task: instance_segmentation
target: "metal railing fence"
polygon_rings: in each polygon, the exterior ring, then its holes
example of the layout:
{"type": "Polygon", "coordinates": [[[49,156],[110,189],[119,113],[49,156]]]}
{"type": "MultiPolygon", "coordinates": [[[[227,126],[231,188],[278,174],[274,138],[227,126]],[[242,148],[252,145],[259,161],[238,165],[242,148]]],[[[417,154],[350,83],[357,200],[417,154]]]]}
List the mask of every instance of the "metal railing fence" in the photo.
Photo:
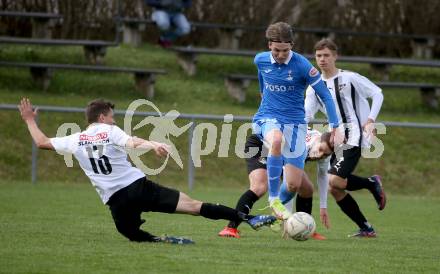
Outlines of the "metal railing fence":
{"type": "MultiPolygon", "coordinates": [[[[192,140],[197,120],[206,120],[223,121],[225,116],[218,115],[196,114],[187,114],[183,113],[176,118],[189,120],[194,123],[188,128],[188,145],[189,143],[188,152],[189,153],[188,160],[188,173],[187,177],[189,190],[193,188],[195,181],[195,167],[192,160],[191,149],[191,140],[192,140]]],[[[383,121],[379,121],[386,126],[395,127],[417,128],[430,129],[440,129],[440,124],[426,123],[405,122],[383,121]]],[[[34,106],[38,108],[39,112],[77,113],[84,113],[84,108],[48,106],[34,106]]],[[[33,141],[32,143],[32,148],[31,179],[34,184],[37,180],[37,169],[38,149],[33,141]]],[[[150,116],[160,117],[161,114],[154,112],[133,112],[133,116],[145,117],[150,116]]],[[[0,110],[18,111],[17,105],[9,104],[0,104],[0,110]]],[[[249,116],[234,116],[234,121],[249,122],[253,119],[249,116]]],[[[127,111],[121,110],[114,110],[115,115],[125,115],[127,111]]],[[[311,123],[320,124],[326,122],[323,120],[315,120],[311,123]]]]}

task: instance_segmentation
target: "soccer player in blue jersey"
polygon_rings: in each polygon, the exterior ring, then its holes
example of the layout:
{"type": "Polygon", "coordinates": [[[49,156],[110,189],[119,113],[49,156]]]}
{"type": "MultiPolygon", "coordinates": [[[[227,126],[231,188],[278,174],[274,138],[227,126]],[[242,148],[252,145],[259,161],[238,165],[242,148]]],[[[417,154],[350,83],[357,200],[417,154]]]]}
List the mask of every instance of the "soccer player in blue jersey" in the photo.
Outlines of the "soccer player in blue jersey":
{"type": "Polygon", "coordinates": [[[305,121],[304,98],[305,88],[312,86],[325,105],[328,115],[329,122],[332,129],[331,144],[335,142],[335,135],[340,138],[336,131],[339,124],[333,101],[329,91],[321,79],[319,71],[303,56],[292,51],[293,43],[293,32],[289,24],[283,22],[279,22],[269,26],[266,31],[266,36],[270,51],[260,53],[256,55],[254,62],[257,67],[262,100],[258,110],[253,119],[253,130],[265,143],[269,150],[267,161],[267,168],[269,203],[276,216],[281,219],[287,219],[291,214],[281,202],[280,198],[298,190],[301,185],[306,154],[306,144],[305,139],[307,127],[305,121]],[[287,189],[279,191],[280,176],[284,164],[287,189]]]}

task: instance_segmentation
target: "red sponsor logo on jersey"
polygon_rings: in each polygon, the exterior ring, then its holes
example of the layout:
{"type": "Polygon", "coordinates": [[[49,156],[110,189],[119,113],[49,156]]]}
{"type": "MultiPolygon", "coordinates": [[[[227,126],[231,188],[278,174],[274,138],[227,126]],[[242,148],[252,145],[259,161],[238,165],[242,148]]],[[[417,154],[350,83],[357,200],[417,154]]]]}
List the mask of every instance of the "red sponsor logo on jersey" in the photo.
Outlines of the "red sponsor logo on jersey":
{"type": "Polygon", "coordinates": [[[80,141],[92,141],[90,142],[96,141],[103,140],[108,138],[108,134],[106,132],[102,132],[95,135],[91,136],[85,134],[81,134],[79,137],[80,141]]]}
{"type": "Polygon", "coordinates": [[[319,72],[318,71],[315,67],[312,67],[309,72],[309,76],[312,77],[313,77],[317,76],[319,72]]]}

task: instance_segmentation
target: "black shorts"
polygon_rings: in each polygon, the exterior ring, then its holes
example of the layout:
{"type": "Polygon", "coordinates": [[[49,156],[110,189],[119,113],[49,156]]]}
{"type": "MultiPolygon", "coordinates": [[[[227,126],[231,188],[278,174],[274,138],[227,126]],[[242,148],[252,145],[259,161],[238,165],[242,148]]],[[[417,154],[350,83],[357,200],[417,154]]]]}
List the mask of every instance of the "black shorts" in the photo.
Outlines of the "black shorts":
{"type": "Polygon", "coordinates": [[[361,147],[346,145],[342,147],[340,152],[336,151],[331,157],[331,166],[328,173],[338,176],[345,179],[353,172],[361,156],[361,147]],[[342,151],[342,155],[338,155],[341,153],[342,151]]]}
{"type": "Polygon", "coordinates": [[[261,168],[266,169],[266,164],[268,152],[267,148],[265,147],[263,143],[256,134],[251,134],[247,139],[245,146],[245,153],[249,153],[250,149],[252,151],[251,152],[256,149],[258,149],[257,153],[251,157],[245,159],[246,161],[248,174],[249,174],[254,170],[261,168]]]}
{"type": "Polygon", "coordinates": [[[134,226],[139,227],[142,223],[140,216],[142,212],[147,212],[151,211],[156,212],[175,213],[180,194],[179,191],[162,186],[151,181],[144,177],[137,180],[131,184],[119,190],[111,196],[107,204],[108,205],[115,223],[117,227],[122,224],[125,226],[134,226]]]}

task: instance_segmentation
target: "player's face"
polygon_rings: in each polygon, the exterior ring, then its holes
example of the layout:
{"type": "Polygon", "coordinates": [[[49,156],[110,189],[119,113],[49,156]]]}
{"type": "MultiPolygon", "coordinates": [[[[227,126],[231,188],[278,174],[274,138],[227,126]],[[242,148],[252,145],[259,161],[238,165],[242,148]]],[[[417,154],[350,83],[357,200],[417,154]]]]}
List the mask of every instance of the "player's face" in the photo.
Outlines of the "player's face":
{"type": "Polygon", "coordinates": [[[292,44],[290,43],[276,42],[269,42],[269,48],[271,51],[272,55],[278,64],[279,63],[284,63],[287,59],[292,48],[292,44]]]}
{"type": "Polygon", "coordinates": [[[115,124],[114,115],[114,113],[112,109],[110,109],[110,111],[106,114],[108,115],[101,114],[100,118],[102,121],[102,123],[111,125],[115,124]]]}
{"type": "Polygon", "coordinates": [[[335,68],[335,64],[337,56],[335,52],[327,48],[325,48],[320,50],[316,50],[315,55],[316,62],[321,70],[329,70],[335,68]]]}
{"type": "Polygon", "coordinates": [[[308,158],[311,160],[318,160],[323,159],[331,155],[333,152],[329,147],[326,142],[322,142],[318,139],[312,146],[312,147],[309,152],[308,158]]]}

